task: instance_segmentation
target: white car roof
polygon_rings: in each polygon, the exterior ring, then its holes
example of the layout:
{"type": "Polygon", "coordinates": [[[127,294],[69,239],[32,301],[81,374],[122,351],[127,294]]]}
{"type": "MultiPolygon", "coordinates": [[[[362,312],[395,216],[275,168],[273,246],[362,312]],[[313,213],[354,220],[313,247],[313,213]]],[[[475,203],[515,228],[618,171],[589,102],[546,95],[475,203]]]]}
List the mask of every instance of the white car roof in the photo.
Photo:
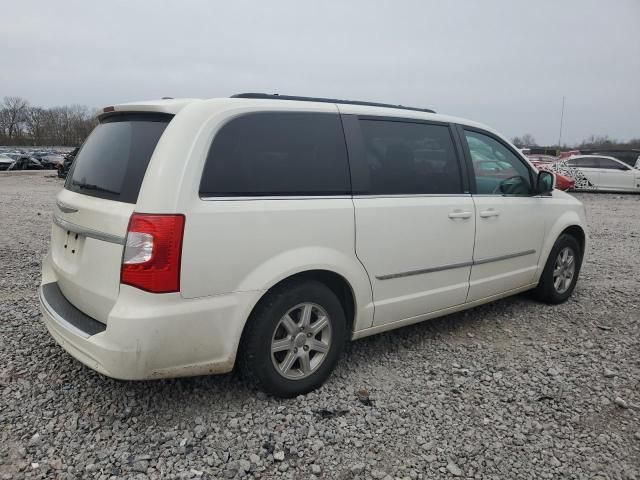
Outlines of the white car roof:
{"type": "Polygon", "coordinates": [[[336,106],[340,113],[366,115],[409,118],[435,121],[449,123],[455,123],[486,130],[502,137],[499,133],[490,127],[477,122],[458,117],[410,109],[341,103],[263,98],[238,98],[224,97],[208,99],[186,98],[177,99],[171,98],[123,103],[107,107],[108,112],[152,112],[176,114],[188,105],[196,103],[209,103],[212,107],[232,108],[253,107],[263,108],[274,107],[278,110],[290,108],[297,110],[316,111],[335,111],[336,106]]]}
{"type": "Polygon", "coordinates": [[[626,165],[626,163],[614,157],[604,155],[592,154],[579,154],[577,155],[573,155],[567,158],[567,160],[571,159],[580,158],[603,158],[613,160],[617,162],[622,163],[626,165]]]}

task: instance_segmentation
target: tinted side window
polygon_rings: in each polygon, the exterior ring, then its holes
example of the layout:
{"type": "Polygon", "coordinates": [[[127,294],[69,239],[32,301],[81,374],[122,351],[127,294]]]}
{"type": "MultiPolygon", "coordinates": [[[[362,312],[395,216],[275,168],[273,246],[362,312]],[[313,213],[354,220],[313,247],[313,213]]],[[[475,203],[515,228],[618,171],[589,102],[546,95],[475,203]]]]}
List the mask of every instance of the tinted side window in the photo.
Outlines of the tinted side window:
{"type": "Polygon", "coordinates": [[[450,132],[449,126],[418,123],[378,120],[359,120],[363,137],[365,159],[369,175],[369,194],[453,194],[462,193],[460,170],[450,132]]]}
{"type": "Polygon", "coordinates": [[[599,164],[600,168],[606,169],[617,170],[625,170],[626,168],[622,165],[610,159],[604,158],[599,158],[599,164]]]}
{"type": "Polygon", "coordinates": [[[586,168],[600,168],[600,163],[598,157],[580,157],[569,161],[576,163],[570,164],[572,166],[586,168]]]}
{"type": "Polygon", "coordinates": [[[465,136],[469,149],[474,169],[477,190],[478,194],[530,195],[532,190],[530,171],[523,161],[501,143],[487,135],[472,131],[465,130],[465,136]]]}
{"type": "Polygon", "coordinates": [[[235,118],[223,126],[215,137],[207,158],[200,186],[200,194],[208,196],[320,195],[350,194],[350,182],[345,140],[339,116],[335,114],[284,112],[266,112],[249,114],[235,118]]]}

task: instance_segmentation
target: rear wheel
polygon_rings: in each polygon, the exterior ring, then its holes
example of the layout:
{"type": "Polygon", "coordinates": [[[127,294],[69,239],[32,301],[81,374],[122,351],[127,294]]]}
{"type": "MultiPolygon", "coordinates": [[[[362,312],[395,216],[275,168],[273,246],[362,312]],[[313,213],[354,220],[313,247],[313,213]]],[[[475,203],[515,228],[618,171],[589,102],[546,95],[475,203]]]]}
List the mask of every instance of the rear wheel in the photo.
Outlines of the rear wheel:
{"type": "Polygon", "coordinates": [[[561,303],[567,300],[572,293],[575,287],[581,266],[582,258],[582,254],[579,243],[573,236],[566,234],[562,234],[555,243],[551,251],[537,287],[533,292],[534,297],[541,301],[554,304],[561,303]]]}
{"type": "Polygon", "coordinates": [[[316,281],[305,281],[301,283],[287,283],[270,292],[257,306],[246,327],[239,355],[239,365],[243,376],[266,392],[277,396],[290,397],[306,393],[322,385],[329,376],[340,356],[346,339],[346,321],[344,311],[336,295],[325,285],[316,281]]]}

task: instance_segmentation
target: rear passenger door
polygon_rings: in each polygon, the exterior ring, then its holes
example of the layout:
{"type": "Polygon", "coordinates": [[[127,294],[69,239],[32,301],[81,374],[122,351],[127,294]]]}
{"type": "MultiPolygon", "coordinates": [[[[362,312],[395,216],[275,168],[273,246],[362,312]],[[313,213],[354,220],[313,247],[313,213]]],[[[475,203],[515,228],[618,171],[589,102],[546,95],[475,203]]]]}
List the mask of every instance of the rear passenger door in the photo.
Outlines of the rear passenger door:
{"type": "Polygon", "coordinates": [[[374,326],[416,317],[464,303],[467,295],[469,274],[473,251],[475,214],[472,199],[466,187],[463,166],[459,161],[453,132],[448,124],[407,119],[350,115],[342,115],[349,149],[356,227],[356,254],[368,272],[372,284],[375,309],[374,326]]]}
{"type": "Polygon", "coordinates": [[[532,169],[506,144],[496,136],[483,130],[460,128],[460,133],[468,148],[466,152],[474,173],[470,176],[476,211],[475,245],[468,298],[469,302],[486,298],[528,285],[534,281],[545,231],[544,199],[533,194],[534,177],[532,169]],[[478,164],[489,160],[509,164],[509,168],[493,171],[477,168],[478,164]]]}

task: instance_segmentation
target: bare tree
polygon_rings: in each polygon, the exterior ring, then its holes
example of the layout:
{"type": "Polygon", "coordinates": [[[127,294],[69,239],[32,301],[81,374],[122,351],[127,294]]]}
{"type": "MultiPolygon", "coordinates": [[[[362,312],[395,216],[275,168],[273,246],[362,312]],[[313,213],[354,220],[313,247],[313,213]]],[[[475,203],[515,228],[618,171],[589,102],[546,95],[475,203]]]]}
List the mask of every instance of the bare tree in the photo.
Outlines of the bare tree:
{"type": "Polygon", "coordinates": [[[579,147],[584,148],[595,148],[610,147],[614,146],[619,145],[619,142],[611,138],[607,135],[592,135],[586,139],[582,141],[579,147]]]}
{"type": "Polygon", "coordinates": [[[4,121],[6,125],[6,134],[9,140],[10,141],[16,137],[20,136],[22,124],[23,124],[28,106],[28,101],[20,97],[4,97],[3,106],[4,116],[4,121]]]}
{"type": "Polygon", "coordinates": [[[537,146],[537,143],[534,137],[530,134],[525,134],[521,137],[515,137],[512,139],[512,143],[518,147],[526,147],[537,146]]]}
{"type": "Polygon", "coordinates": [[[29,136],[32,144],[37,145],[47,144],[44,140],[46,134],[47,120],[47,112],[45,109],[38,107],[27,107],[25,114],[25,122],[27,133],[29,136]]]}
{"type": "Polygon", "coordinates": [[[77,146],[81,144],[97,123],[97,112],[84,106],[76,105],[48,108],[32,107],[25,101],[14,101],[15,97],[8,97],[0,107],[0,145],[26,145],[77,146]]]}

